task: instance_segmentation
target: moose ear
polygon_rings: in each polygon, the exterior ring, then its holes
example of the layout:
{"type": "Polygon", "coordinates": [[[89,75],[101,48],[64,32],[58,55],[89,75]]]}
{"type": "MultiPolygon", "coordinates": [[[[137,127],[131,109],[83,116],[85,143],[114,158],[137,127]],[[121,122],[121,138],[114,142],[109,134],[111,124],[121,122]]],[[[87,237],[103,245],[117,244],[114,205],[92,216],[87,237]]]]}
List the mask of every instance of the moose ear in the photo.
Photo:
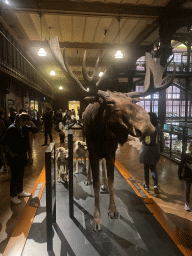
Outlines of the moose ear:
{"type": "Polygon", "coordinates": [[[108,91],[103,91],[99,90],[97,93],[98,101],[100,104],[108,104],[106,105],[114,104],[115,102],[114,100],[110,98],[110,92],[108,91]]]}
{"type": "Polygon", "coordinates": [[[90,96],[86,97],[83,99],[89,103],[94,103],[96,101],[96,97],[94,96],[90,96]]]}

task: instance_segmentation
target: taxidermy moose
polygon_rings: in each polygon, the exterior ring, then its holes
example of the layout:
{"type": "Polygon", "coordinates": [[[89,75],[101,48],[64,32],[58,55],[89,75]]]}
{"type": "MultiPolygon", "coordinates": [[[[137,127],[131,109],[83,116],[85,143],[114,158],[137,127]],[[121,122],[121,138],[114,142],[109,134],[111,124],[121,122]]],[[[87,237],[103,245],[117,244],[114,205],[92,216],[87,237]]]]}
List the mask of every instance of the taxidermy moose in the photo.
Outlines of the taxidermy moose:
{"type": "MultiPolygon", "coordinates": [[[[86,53],[85,51],[83,62],[83,73],[85,82],[94,84],[94,95],[86,98],[91,101],[91,102],[84,111],[83,116],[83,123],[86,140],[88,148],[90,163],[92,171],[94,192],[95,196],[95,206],[93,222],[93,230],[97,231],[101,230],[101,223],[99,196],[100,189],[99,168],[99,159],[105,158],[106,160],[108,183],[110,200],[109,204],[108,213],[110,218],[114,219],[118,218],[119,214],[116,208],[114,197],[114,172],[115,154],[119,143],[122,145],[127,141],[129,134],[133,136],[139,137],[143,135],[151,135],[155,130],[154,126],[151,124],[149,115],[143,108],[134,103],[139,100],[133,98],[141,96],[145,96],[163,89],[166,89],[173,81],[174,77],[174,73],[162,79],[163,74],[170,62],[164,67],[160,66],[160,60],[154,61],[149,53],[146,53],[146,75],[144,85],[144,92],[134,92],[126,93],[106,91],[99,90],[104,78],[104,74],[96,83],[98,64],[99,60],[97,60],[92,77],[88,76],[86,69],[86,53]],[[150,73],[153,73],[154,85],[152,89],[150,85],[150,73]]],[[[65,54],[65,49],[62,57],[59,45],[58,37],[48,42],[53,55],[65,74],[72,82],[76,84],[76,88],[85,96],[90,96],[89,92],[73,74],[67,62],[65,54]]]]}

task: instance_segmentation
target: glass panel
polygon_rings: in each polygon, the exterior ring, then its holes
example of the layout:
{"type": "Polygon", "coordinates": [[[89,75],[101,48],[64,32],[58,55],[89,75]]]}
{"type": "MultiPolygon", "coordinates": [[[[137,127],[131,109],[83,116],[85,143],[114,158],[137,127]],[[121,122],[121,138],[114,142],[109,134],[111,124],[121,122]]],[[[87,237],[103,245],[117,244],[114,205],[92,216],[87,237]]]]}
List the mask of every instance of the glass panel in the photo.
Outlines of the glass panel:
{"type": "Polygon", "coordinates": [[[167,95],[166,93],[166,98],[171,99],[172,98],[172,94],[168,93],[167,95]]]}
{"type": "Polygon", "coordinates": [[[172,140],[171,153],[171,157],[175,158],[176,159],[181,159],[182,149],[182,139],[181,135],[178,135],[172,134],[172,140]]]}
{"type": "Polygon", "coordinates": [[[138,105],[144,108],[144,101],[139,101],[141,102],[137,102],[138,105]]]}
{"type": "Polygon", "coordinates": [[[186,153],[191,154],[192,152],[192,139],[188,139],[187,142],[187,146],[186,153]]]}
{"type": "Polygon", "coordinates": [[[166,93],[172,93],[172,86],[170,86],[166,89],[166,93]]]}
{"type": "Polygon", "coordinates": [[[156,113],[158,117],[158,101],[152,101],[152,112],[156,113]]]}
{"type": "Polygon", "coordinates": [[[173,86],[173,93],[180,93],[180,89],[178,88],[179,87],[173,86]]]}
{"type": "Polygon", "coordinates": [[[171,125],[169,124],[164,124],[164,127],[162,127],[166,130],[172,131],[171,130],[171,125]]]}
{"type": "Polygon", "coordinates": [[[159,93],[158,92],[154,94],[151,96],[155,99],[158,99],[159,97],[159,93]]]}
{"type": "Polygon", "coordinates": [[[174,62],[181,63],[181,53],[177,54],[178,53],[174,53],[174,62]]]}
{"type": "Polygon", "coordinates": [[[183,117],[185,116],[185,101],[181,101],[180,112],[180,116],[183,117]]]}
{"type": "Polygon", "coordinates": [[[169,155],[170,155],[170,134],[165,132],[163,132],[163,152],[169,155]]]}

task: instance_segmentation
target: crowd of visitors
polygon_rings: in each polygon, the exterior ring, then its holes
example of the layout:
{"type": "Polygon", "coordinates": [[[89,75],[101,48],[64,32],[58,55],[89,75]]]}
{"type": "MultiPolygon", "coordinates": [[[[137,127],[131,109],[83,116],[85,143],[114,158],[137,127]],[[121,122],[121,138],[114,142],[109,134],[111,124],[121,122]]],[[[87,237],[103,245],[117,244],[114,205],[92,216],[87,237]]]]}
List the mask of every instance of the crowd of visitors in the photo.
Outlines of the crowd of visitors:
{"type": "MultiPolygon", "coordinates": [[[[33,141],[38,130],[37,126],[32,121],[32,117],[28,114],[26,109],[22,108],[17,112],[14,108],[10,108],[9,118],[4,118],[4,110],[0,109],[0,172],[6,172],[11,171],[11,176],[10,191],[11,201],[15,204],[20,204],[21,202],[20,197],[27,197],[31,195],[23,190],[23,181],[25,166],[33,165],[33,141]]],[[[48,136],[51,143],[53,140],[52,132],[53,124],[58,132],[60,137],[60,143],[64,143],[64,141],[67,135],[67,130],[70,125],[80,120],[82,121],[82,116],[79,118],[76,114],[74,109],[70,110],[65,110],[63,113],[61,108],[55,113],[47,106],[41,119],[43,123],[44,137],[44,143],[42,146],[48,145],[48,136]]]]}
{"type": "MultiPolygon", "coordinates": [[[[38,130],[32,119],[25,109],[20,109],[18,114],[14,108],[10,110],[9,118],[4,118],[4,110],[0,108],[0,172],[8,172],[9,168],[12,175],[11,179],[10,190],[11,201],[15,204],[20,204],[21,202],[19,198],[29,196],[31,195],[23,191],[23,179],[25,166],[33,165],[33,160],[32,156],[33,150],[32,146],[34,137],[38,130]]],[[[149,171],[151,170],[154,186],[154,191],[157,195],[159,193],[158,180],[156,165],[160,157],[160,149],[158,141],[158,123],[156,114],[149,112],[151,123],[156,127],[156,131],[150,136],[144,136],[140,137],[142,144],[140,152],[140,162],[144,164],[144,176],[145,182],[143,185],[145,190],[149,191],[149,171]]],[[[64,143],[67,136],[67,131],[73,124],[77,123],[82,124],[82,111],[78,108],[77,115],[74,109],[70,110],[66,110],[63,112],[61,108],[55,113],[48,107],[46,107],[45,112],[42,117],[42,121],[44,125],[44,143],[42,146],[48,145],[48,136],[51,143],[53,141],[52,130],[53,126],[59,134],[60,139],[60,143],[64,143]]],[[[185,210],[190,210],[189,204],[190,202],[190,195],[192,179],[192,157],[190,157],[186,154],[183,154],[181,160],[178,170],[178,178],[181,180],[185,180],[185,210]]]]}

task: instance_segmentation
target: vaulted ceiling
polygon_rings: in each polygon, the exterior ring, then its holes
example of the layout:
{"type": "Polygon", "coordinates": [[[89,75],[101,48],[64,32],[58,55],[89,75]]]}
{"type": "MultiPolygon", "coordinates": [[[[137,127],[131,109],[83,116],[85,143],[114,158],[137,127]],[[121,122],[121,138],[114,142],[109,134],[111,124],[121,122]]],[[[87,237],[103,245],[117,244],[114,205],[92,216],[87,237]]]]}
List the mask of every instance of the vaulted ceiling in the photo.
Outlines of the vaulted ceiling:
{"type": "MultiPolygon", "coordinates": [[[[150,47],[159,40],[159,20],[162,15],[168,12],[180,9],[188,9],[192,10],[192,2],[179,0],[99,0],[95,1],[91,0],[72,0],[58,1],[54,0],[50,1],[44,0],[9,0],[9,5],[2,0],[1,3],[1,20],[3,24],[19,42],[26,51],[27,54],[46,80],[50,83],[53,88],[53,93],[58,94],[66,93],[71,89],[68,81],[61,69],[55,61],[52,55],[45,39],[54,38],[58,35],[61,51],[66,47],[66,53],[69,65],[76,76],[81,80],[83,79],[81,70],[84,51],[87,50],[87,70],[92,71],[99,53],[103,53],[99,70],[103,72],[105,68],[115,61],[114,55],[119,44],[124,54],[124,61],[128,60],[129,56],[129,44],[133,44],[150,47]],[[38,56],[39,47],[43,47],[47,53],[47,56],[43,57],[38,56]],[[52,69],[57,75],[53,76],[49,74],[52,69]],[[58,89],[61,84],[63,87],[63,92],[58,89]]],[[[187,27],[183,27],[177,31],[178,36],[183,33],[188,34],[187,27]]]]}

